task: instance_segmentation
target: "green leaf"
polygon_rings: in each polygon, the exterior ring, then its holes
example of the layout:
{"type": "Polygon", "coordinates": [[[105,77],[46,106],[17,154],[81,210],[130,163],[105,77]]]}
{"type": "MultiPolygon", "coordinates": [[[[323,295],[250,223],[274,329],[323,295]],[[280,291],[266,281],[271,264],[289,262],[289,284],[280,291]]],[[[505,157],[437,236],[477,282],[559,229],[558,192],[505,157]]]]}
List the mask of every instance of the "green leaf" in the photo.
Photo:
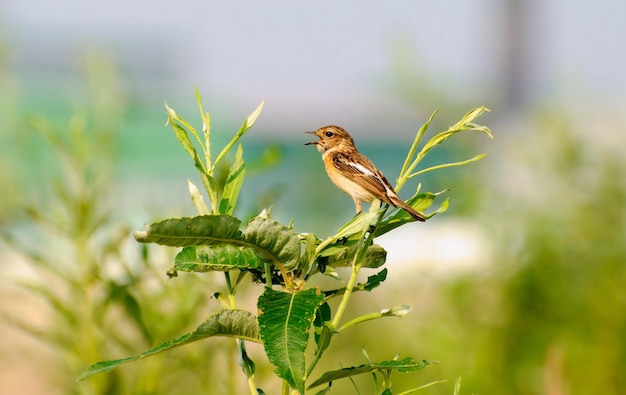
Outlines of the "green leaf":
{"type": "Polygon", "coordinates": [[[324,297],[317,289],[310,289],[293,293],[275,291],[267,287],[258,300],[260,334],[268,357],[275,369],[277,375],[288,382],[293,388],[304,394],[305,366],[305,352],[309,338],[309,331],[317,309],[322,302],[324,297]]]}
{"type": "Polygon", "coordinates": [[[485,111],[489,111],[486,107],[480,107],[470,111],[458,122],[454,125],[448,128],[448,130],[439,133],[434,136],[425,144],[420,153],[421,157],[424,155],[436,146],[442,143],[452,136],[460,132],[468,130],[479,131],[486,134],[489,138],[493,138],[493,137],[488,127],[475,124],[473,122],[478,116],[482,115],[485,111]]]}
{"type": "Polygon", "coordinates": [[[211,201],[211,206],[214,211],[212,212],[215,214],[217,213],[216,209],[218,205],[218,188],[215,179],[211,176],[202,172],[200,175],[202,182],[209,197],[210,203],[211,201]]]}
{"type": "Polygon", "coordinates": [[[183,248],[176,256],[175,261],[175,265],[167,272],[170,277],[176,276],[176,271],[193,272],[226,271],[232,270],[255,269],[261,267],[263,263],[252,248],[243,246],[225,245],[218,245],[216,246],[191,246],[183,248]]]}
{"type": "Polygon", "coordinates": [[[360,323],[386,317],[395,317],[402,318],[411,311],[411,307],[406,305],[402,305],[384,309],[378,312],[363,315],[351,320],[338,329],[337,332],[340,332],[350,327],[360,323]]]}
{"type": "Polygon", "coordinates": [[[331,389],[331,385],[328,385],[327,387],[315,393],[317,394],[314,395],[325,395],[329,393],[331,389]]]}
{"type": "MultiPolygon", "coordinates": [[[[366,282],[357,284],[354,288],[352,292],[361,291],[370,291],[377,287],[384,282],[387,276],[387,269],[385,268],[376,274],[368,277],[366,282]]],[[[345,287],[339,289],[324,291],[327,298],[333,297],[341,295],[345,293],[345,287]]]]}
{"type": "Polygon", "coordinates": [[[431,171],[438,170],[446,168],[462,166],[466,165],[470,163],[478,161],[484,158],[487,154],[479,154],[469,159],[462,161],[432,166],[428,168],[423,169],[412,174],[408,176],[408,180],[418,175],[431,171]]]}
{"type": "MultiPolygon", "coordinates": [[[[361,247],[360,243],[351,243],[343,246],[341,245],[333,245],[323,250],[320,256],[327,256],[327,260],[325,261],[325,265],[331,267],[344,267],[351,266],[354,258],[354,255],[358,253],[361,247]]],[[[369,246],[365,255],[361,263],[362,267],[367,268],[377,268],[383,265],[386,261],[387,251],[379,245],[375,244],[369,246]]]]}
{"type": "Polygon", "coordinates": [[[252,127],[263,109],[266,100],[262,100],[262,101],[256,109],[250,114],[248,116],[246,119],[244,124],[246,128],[246,130],[252,127]]]}
{"type": "Polygon", "coordinates": [[[328,303],[322,303],[319,307],[316,312],[316,316],[314,320],[314,325],[317,327],[321,327],[327,322],[331,321],[331,316],[332,312],[328,303]]]}
{"type": "MultiPolygon", "coordinates": [[[[204,146],[205,155],[207,166],[211,166],[211,152],[210,139],[211,135],[210,130],[210,114],[204,111],[202,102],[202,98],[200,93],[197,87],[194,90],[198,107],[202,121],[202,129],[204,137],[204,145],[200,141],[200,144],[204,146]]],[[[199,135],[195,137],[199,139],[199,135]]]]}
{"type": "Polygon", "coordinates": [[[263,212],[249,222],[247,227],[243,233],[242,238],[245,242],[257,247],[256,251],[263,260],[271,259],[276,264],[280,264],[288,271],[295,269],[299,263],[301,251],[301,247],[299,237],[292,229],[272,220],[269,216],[267,210],[263,210],[263,212]]]}
{"type": "Polygon", "coordinates": [[[379,272],[374,275],[368,277],[366,282],[357,286],[357,287],[366,291],[370,291],[377,287],[385,281],[387,276],[387,269],[385,268],[379,272]]]}
{"type": "Polygon", "coordinates": [[[310,233],[300,234],[300,237],[304,246],[303,252],[299,266],[302,270],[302,271],[308,275],[312,274],[313,268],[314,270],[313,264],[315,261],[316,255],[316,251],[318,239],[314,234],[310,233]]]}
{"type": "Polygon", "coordinates": [[[192,203],[198,212],[202,215],[209,215],[210,211],[209,210],[205,203],[202,195],[195,184],[188,179],[188,189],[191,197],[192,203]]]}
{"type": "Polygon", "coordinates": [[[219,210],[221,214],[225,214],[232,215],[241,189],[245,175],[245,165],[242,156],[243,149],[240,143],[237,150],[235,160],[229,171],[225,184],[220,203],[219,210]]]}
{"type": "Polygon", "coordinates": [[[239,352],[239,356],[238,363],[242,368],[242,369],[248,378],[252,378],[256,370],[256,366],[252,359],[249,358],[247,352],[244,341],[238,340],[239,352]]]}
{"type": "Polygon", "coordinates": [[[133,234],[137,241],[143,243],[153,243],[170,246],[181,247],[196,245],[207,245],[234,242],[239,241],[241,237],[241,232],[239,231],[240,221],[236,218],[226,215],[206,215],[188,218],[169,219],[156,223],[147,226],[146,231],[138,231],[133,234]]]}
{"type": "Polygon", "coordinates": [[[196,137],[197,134],[192,126],[183,119],[178,116],[175,111],[165,104],[168,115],[168,123],[170,123],[176,137],[183,147],[194,161],[194,165],[201,173],[208,174],[206,167],[194,146],[190,138],[187,130],[190,130],[196,137]]]}
{"type": "MultiPolygon", "coordinates": [[[[415,388],[404,391],[397,395],[409,395],[417,392],[430,387],[447,382],[447,380],[441,380],[439,381],[433,381],[415,388]]],[[[459,395],[457,394],[455,393],[455,395],[459,395]]]]}
{"type": "Polygon", "coordinates": [[[377,211],[375,212],[365,212],[358,215],[354,217],[338,230],[337,234],[332,237],[337,240],[351,236],[355,234],[359,234],[368,229],[373,220],[377,217],[378,213],[377,211]]]}
{"type": "MultiPolygon", "coordinates": [[[[144,243],[155,243],[169,246],[184,247],[200,245],[210,246],[227,245],[252,248],[262,262],[271,262],[284,273],[297,267],[299,262],[301,248],[299,238],[292,230],[270,219],[268,213],[264,210],[260,215],[251,220],[243,233],[239,230],[240,220],[228,215],[207,215],[190,218],[170,219],[148,225],[146,231],[139,231],[134,234],[137,241],[144,243]]],[[[214,251],[212,255],[208,255],[208,250],[204,250],[207,254],[207,259],[220,259],[228,265],[234,262],[242,263],[247,269],[257,264],[247,253],[244,249],[223,249],[214,251]]],[[[187,251],[180,257],[187,263],[197,264],[197,253],[194,261],[193,253],[187,251]]],[[[180,270],[188,270],[201,269],[197,266],[181,265],[180,270]]],[[[169,274],[175,277],[177,268],[174,268],[169,274]]],[[[215,268],[219,270],[231,270],[227,268],[215,268]]],[[[201,263],[206,263],[201,256],[201,263]]]]}
{"type": "Polygon", "coordinates": [[[119,365],[148,357],[170,349],[210,337],[222,336],[236,338],[260,343],[259,328],[255,317],[250,312],[242,310],[223,310],[212,316],[195,330],[176,339],[164,343],[138,355],[121,359],[99,362],[91,366],[79,374],[76,381],[80,381],[96,374],[109,372],[119,365]]]}
{"type": "Polygon", "coordinates": [[[248,116],[236,134],[226,146],[224,147],[215,160],[212,166],[211,171],[213,171],[222,158],[227,154],[235,143],[251,128],[262,111],[264,104],[263,100],[258,107],[248,116]]]}
{"type": "MultiPolygon", "coordinates": [[[[384,219],[379,225],[376,230],[376,235],[377,237],[409,222],[414,222],[411,216],[403,210],[399,210],[391,216],[384,219]]],[[[448,191],[444,190],[437,193],[425,192],[417,194],[407,201],[407,203],[418,211],[424,213],[433,203],[436,197],[448,191]]],[[[440,209],[424,215],[426,219],[430,218],[437,214],[444,212],[448,207],[449,203],[447,199],[441,204],[440,209]]]]}
{"type": "Polygon", "coordinates": [[[460,395],[461,384],[462,378],[460,377],[456,380],[454,388],[454,395],[460,395]]]}
{"type": "Polygon", "coordinates": [[[395,370],[399,372],[410,372],[419,370],[431,365],[431,362],[425,360],[418,362],[410,358],[406,358],[402,360],[393,360],[376,363],[369,363],[358,366],[344,368],[337,370],[326,372],[319,378],[309,385],[308,389],[343,378],[346,378],[365,373],[372,373],[387,370],[395,370]]]}
{"type": "MultiPolygon", "coordinates": [[[[418,131],[410,149],[406,157],[399,176],[397,182],[400,180],[406,180],[409,173],[410,173],[417,163],[410,167],[411,160],[414,156],[420,141],[430,125],[438,111],[437,108],[431,115],[426,123],[422,125],[418,131]]],[[[397,186],[401,187],[403,183],[397,186]]]]}

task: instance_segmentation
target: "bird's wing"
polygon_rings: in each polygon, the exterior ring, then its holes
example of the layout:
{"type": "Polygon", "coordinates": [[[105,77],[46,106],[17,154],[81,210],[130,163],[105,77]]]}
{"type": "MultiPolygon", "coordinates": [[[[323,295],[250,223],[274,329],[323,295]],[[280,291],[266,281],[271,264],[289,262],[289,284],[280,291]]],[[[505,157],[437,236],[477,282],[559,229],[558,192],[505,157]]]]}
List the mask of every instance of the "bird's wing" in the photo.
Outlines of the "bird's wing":
{"type": "Polygon", "coordinates": [[[375,166],[372,162],[363,155],[359,153],[350,155],[353,159],[341,153],[336,153],[332,158],[332,163],[338,171],[346,177],[352,180],[369,192],[376,196],[385,202],[395,207],[396,205],[388,198],[388,191],[395,195],[391,186],[388,181],[380,171],[375,166]]]}

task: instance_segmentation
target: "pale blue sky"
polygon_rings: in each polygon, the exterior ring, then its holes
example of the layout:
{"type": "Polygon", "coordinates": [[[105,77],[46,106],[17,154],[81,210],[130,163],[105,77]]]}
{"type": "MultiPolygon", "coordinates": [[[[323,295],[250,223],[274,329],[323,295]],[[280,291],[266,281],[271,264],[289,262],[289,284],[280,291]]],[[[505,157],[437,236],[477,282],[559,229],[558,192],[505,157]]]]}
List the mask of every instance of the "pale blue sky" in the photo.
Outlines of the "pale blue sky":
{"type": "MultiPolygon", "coordinates": [[[[354,121],[363,114],[374,117],[389,116],[415,123],[423,114],[398,98],[383,93],[381,88],[391,72],[390,59],[391,47],[413,50],[416,57],[407,57],[408,66],[427,72],[441,88],[443,96],[469,101],[469,105],[486,104],[497,110],[502,82],[508,20],[502,16],[504,2],[500,0],[432,1],[399,0],[391,2],[335,1],[191,1],[136,0],[88,1],[5,0],[0,5],[1,34],[5,34],[15,67],[24,70],[62,70],[76,63],[73,58],[87,47],[107,48],[133,77],[128,84],[159,83],[164,88],[148,89],[162,101],[172,95],[170,88],[190,94],[197,84],[205,95],[227,107],[239,107],[243,113],[254,108],[263,97],[268,101],[263,118],[296,127],[324,118],[337,123],[354,121]]],[[[626,84],[624,40],[626,36],[626,3],[619,0],[592,1],[588,0],[527,0],[522,34],[527,38],[520,52],[523,57],[523,84],[528,100],[577,99],[624,100],[626,84]]],[[[433,97],[432,109],[443,105],[433,97]]]]}

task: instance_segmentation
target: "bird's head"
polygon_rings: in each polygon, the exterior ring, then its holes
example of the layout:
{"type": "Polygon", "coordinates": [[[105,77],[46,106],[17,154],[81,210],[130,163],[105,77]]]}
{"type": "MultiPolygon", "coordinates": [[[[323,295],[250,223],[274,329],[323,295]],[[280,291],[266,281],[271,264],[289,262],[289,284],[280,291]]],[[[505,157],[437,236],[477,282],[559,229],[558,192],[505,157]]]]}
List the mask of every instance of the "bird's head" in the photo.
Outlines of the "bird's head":
{"type": "Polygon", "coordinates": [[[319,140],[307,143],[304,145],[309,145],[311,144],[316,145],[317,149],[322,153],[329,149],[337,147],[338,148],[354,148],[354,141],[347,131],[341,127],[334,125],[328,125],[311,132],[306,132],[315,135],[319,137],[319,140]]]}

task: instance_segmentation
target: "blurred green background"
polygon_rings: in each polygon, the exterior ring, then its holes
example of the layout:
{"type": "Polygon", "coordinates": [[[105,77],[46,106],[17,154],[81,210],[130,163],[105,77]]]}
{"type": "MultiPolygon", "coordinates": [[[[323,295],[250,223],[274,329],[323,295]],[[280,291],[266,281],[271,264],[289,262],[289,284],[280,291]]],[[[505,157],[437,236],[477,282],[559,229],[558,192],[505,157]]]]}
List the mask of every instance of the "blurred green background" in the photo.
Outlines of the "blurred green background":
{"type": "MultiPolygon", "coordinates": [[[[493,142],[478,134],[461,136],[434,151],[423,166],[488,153],[486,159],[468,166],[433,173],[419,180],[426,191],[450,188],[451,209],[430,221],[401,228],[378,241],[388,250],[388,280],[371,294],[357,294],[348,317],[400,304],[410,304],[414,310],[404,318],[374,321],[344,332],[316,371],[363,363],[361,348],[374,360],[390,359],[395,353],[441,362],[420,372],[393,376],[396,392],[437,380],[449,381],[423,390],[423,394],[452,394],[455,379],[463,377],[461,394],[621,394],[626,386],[626,181],[625,54],[618,50],[626,31],[621,19],[626,6],[615,0],[598,7],[584,0],[545,3],[521,1],[413,2],[387,4],[288,2],[148,2],[91,4],[67,0],[52,4],[0,3],[0,188],[0,393],[89,394],[244,393],[246,386],[236,360],[235,342],[215,340],[201,342],[119,368],[113,372],[75,384],[76,374],[93,362],[132,355],[194,329],[220,306],[212,295],[225,289],[220,275],[182,275],[169,281],[165,275],[175,253],[173,249],[139,246],[132,238],[132,231],[155,219],[195,214],[187,193],[186,178],[197,181],[192,164],[165,123],[164,101],[198,127],[193,88],[199,86],[220,147],[264,97],[265,110],[243,143],[248,172],[237,215],[245,219],[271,205],[274,218],[286,224],[293,218],[295,230],[326,236],[353,215],[352,202],[327,181],[319,155],[302,132],[335,122],[350,130],[362,150],[392,179],[396,177],[414,133],[436,107],[440,109],[432,131],[444,129],[471,108],[486,104],[493,112],[479,121],[494,131],[493,142]]],[[[249,347],[257,366],[258,385],[273,394],[279,390],[259,347],[249,347]]],[[[251,311],[260,287],[250,284],[242,295],[251,311]]],[[[349,383],[336,382],[331,393],[355,393],[349,383]]],[[[357,382],[367,390],[370,383],[365,377],[357,382]]]]}

